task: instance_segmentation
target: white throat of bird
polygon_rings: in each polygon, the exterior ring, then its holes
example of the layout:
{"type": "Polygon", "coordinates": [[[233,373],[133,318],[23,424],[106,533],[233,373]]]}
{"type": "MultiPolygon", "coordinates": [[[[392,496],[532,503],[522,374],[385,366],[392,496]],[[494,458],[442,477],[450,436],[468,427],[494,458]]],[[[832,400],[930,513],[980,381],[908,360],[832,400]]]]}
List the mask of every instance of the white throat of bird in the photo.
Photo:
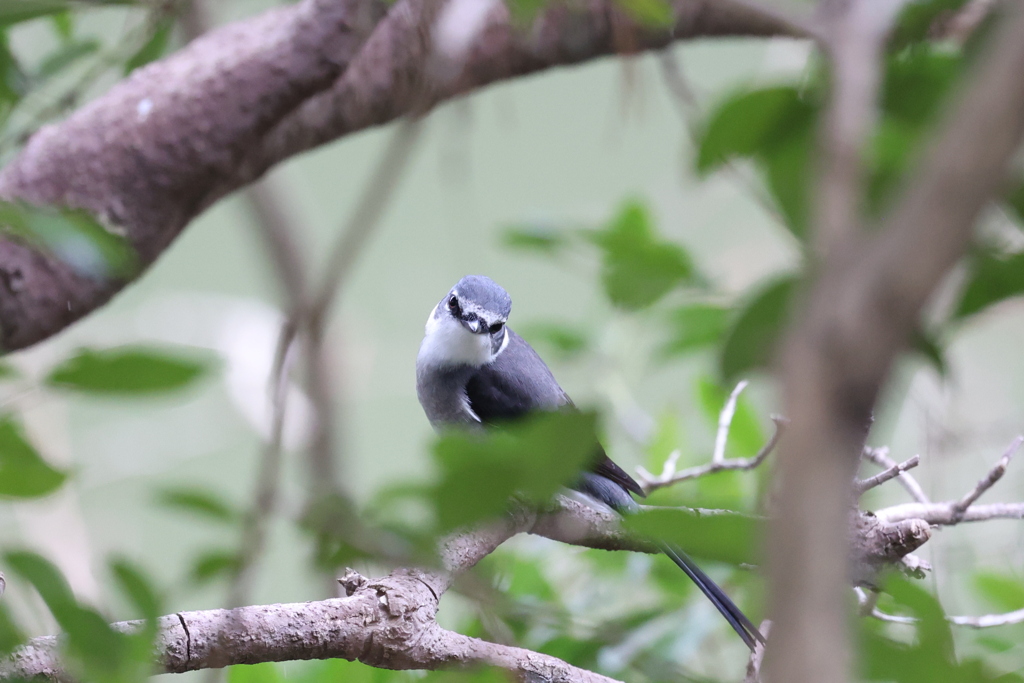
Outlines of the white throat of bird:
{"type": "Polygon", "coordinates": [[[474,334],[445,310],[438,310],[444,302],[431,312],[426,323],[425,334],[418,353],[418,363],[428,366],[465,366],[480,367],[493,361],[507,344],[507,332],[503,343],[497,354],[493,353],[491,337],[487,334],[474,334]]]}

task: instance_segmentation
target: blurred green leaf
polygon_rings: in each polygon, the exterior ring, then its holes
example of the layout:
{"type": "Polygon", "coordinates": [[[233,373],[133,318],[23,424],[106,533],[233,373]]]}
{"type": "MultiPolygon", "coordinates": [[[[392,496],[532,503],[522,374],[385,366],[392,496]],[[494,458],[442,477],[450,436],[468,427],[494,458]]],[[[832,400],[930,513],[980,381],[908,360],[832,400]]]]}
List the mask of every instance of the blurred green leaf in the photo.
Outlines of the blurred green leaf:
{"type": "MultiPolygon", "coordinates": [[[[744,393],[737,398],[736,407],[730,427],[726,447],[726,457],[751,457],[757,454],[764,444],[766,440],[756,412],[744,393]]],[[[719,418],[731,391],[705,377],[697,380],[698,399],[709,425],[713,429],[717,431],[719,418]]]]}
{"type": "Polygon", "coordinates": [[[5,657],[26,641],[27,639],[24,633],[15,622],[10,612],[4,604],[0,604],[0,657],[5,657]]]}
{"type": "Polygon", "coordinates": [[[1006,652],[1018,646],[1018,643],[986,633],[975,638],[975,642],[991,652],[996,653],[1001,653],[1006,652]]]}
{"type": "Polygon", "coordinates": [[[596,416],[591,412],[566,411],[538,413],[518,422],[481,433],[451,430],[441,436],[432,449],[441,474],[432,492],[432,501],[441,531],[445,531],[500,514],[507,509],[512,495],[521,496],[534,503],[544,503],[561,487],[573,482],[599,448],[596,432],[596,416]]]}
{"type": "Polygon", "coordinates": [[[32,584],[54,614],[58,619],[69,610],[78,605],[69,585],[58,569],[51,563],[37,554],[27,551],[11,551],[4,554],[5,562],[15,573],[32,584]]]}
{"type": "Polygon", "coordinates": [[[700,349],[716,345],[726,332],[730,312],[728,308],[709,304],[689,304],[669,312],[668,319],[671,329],[668,341],[660,348],[660,353],[666,356],[684,355],[700,349]]]}
{"type": "Polygon", "coordinates": [[[978,572],[974,578],[975,586],[978,592],[998,609],[1007,612],[1024,609],[1024,581],[1013,577],[987,572],[978,572]]]}
{"type": "Polygon", "coordinates": [[[235,665],[228,667],[227,683],[284,683],[285,679],[281,674],[277,666],[271,662],[265,662],[263,663],[248,665],[235,665]]]}
{"type": "Polygon", "coordinates": [[[1018,177],[1015,180],[1012,188],[1006,196],[1004,200],[1010,214],[1018,228],[1024,229],[1024,179],[1018,177]]]}
{"type": "Polygon", "coordinates": [[[73,37],[74,31],[74,17],[70,11],[66,10],[53,13],[50,17],[52,25],[59,38],[64,42],[70,41],[73,37]]]}
{"type": "Polygon", "coordinates": [[[873,620],[861,620],[861,673],[864,680],[893,681],[900,683],[981,683],[985,681],[998,681],[1005,683],[1022,680],[1017,675],[994,672],[976,658],[957,662],[950,624],[937,600],[925,590],[900,576],[893,576],[886,582],[885,590],[902,609],[917,619],[916,628],[917,640],[911,644],[890,639],[873,620]]]}
{"type": "Polygon", "coordinates": [[[162,393],[186,387],[211,370],[212,363],[194,356],[185,356],[179,352],[155,347],[133,346],[124,346],[106,350],[83,349],[52,370],[46,381],[50,385],[85,393],[116,396],[123,395],[162,393]]]}
{"type": "Polygon", "coordinates": [[[956,53],[936,46],[912,50],[888,57],[881,92],[881,107],[884,115],[914,126],[922,126],[934,121],[963,68],[962,58],[956,53]]]}
{"type": "MultiPolygon", "coordinates": [[[[345,565],[350,565],[356,560],[388,554],[384,549],[388,542],[393,540],[383,528],[368,529],[363,523],[364,518],[347,497],[337,494],[321,497],[305,510],[300,522],[302,528],[313,536],[315,543],[314,565],[327,571],[345,565]]],[[[426,486],[400,485],[390,489],[380,497],[389,499],[390,507],[401,503],[404,499],[425,496],[426,486]]],[[[402,529],[409,532],[414,544],[428,541],[427,537],[419,538],[421,529],[402,529]]],[[[375,499],[370,509],[379,515],[382,504],[381,499],[375,499]]]]}
{"type": "Polygon", "coordinates": [[[881,216],[888,204],[889,199],[896,196],[901,186],[917,140],[920,136],[915,129],[916,124],[911,124],[889,117],[880,121],[868,151],[870,172],[867,188],[867,210],[870,217],[877,218],[881,216]]]}
{"type": "Polygon", "coordinates": [[[196,583],[201,585],[222,577],[228,576],[237,569],[239,562],[238,554],[223,550],[213,550],[200,554],[193,563],[190,572],[190,578],[196,583]]]}
{"type": "Polygon", "coordinates": [[[785,227],[801,242],[806,242],[809,232],[810,208],[810,194],[812,181],[811,162],[815,148],[814,126],[809,124],[804,128],[797,130],[762,155],[761,161],[768,188],[783,219],[785,227]]]}
{"type": "Polygon", "coordinates": [[[647,455],[646,462],[647,467],[653,472],[660,472],[665,462],[669,457],[680,445],[682,440],[680,427],[675,411],[666,409],[658,416],[654,432],[645,449],[647,455]]]}
{"type": "Polygon", "coordinates": [[[724,381],[731,383],[740,376],[751,371],[766,368],[774,359],[774,355],[779,338],[786,325],[800,282],[799,275],[785,275],[770,282],[758,290],[742,309],[726,336],[719,360],[719,371],[724,381]]]}
{"type": "Polygon", "coordinates": [[[948,364],[946,360],[945,353],[937,337],[932,333],[918,329],[913,334],[911,341],[912,349],[921,354],[926,361],[930,364],[940,377],[946,377],[948,372],[948,364]]]}
{"type": "Polygon", "coordinates": [[[759,549],[757,539],[764,538],[764,522],[755,518],[731,513],[703,515],[696,511],[676,508],[660,508],[641,511],[626,518],[624,522],[627,529],[646,537],[675,544],[693,556],[734,564],[759,564],[759,549]]]}
{"type": "Polygon", "coordinates": [[[506,4],[514,21],[521,26],[532,22],[540,12],[549,5],[549,0],[508,0],[506,4]]]}
{"type": "Polygon", "coordinates": [[[869,162],[868,207],[870,216],[879,216],[887,205],[889,198],[896,195],[909,166],[921,144],[927,137],[963,67],[963,59],[958,53],[937,47],[922,46],[887,57],[881,96],[881,108],[883,113],[875,135],[871,142],[869,162]]]}
{"type": "Polygon", "coordinates": [[[454,669],[448,670],[426,671],[420,680],[424,683],[510,683],[507,674],[503,670],[491,667],[474,667],[466,669],[454,669]]]}
{"type": "Polygon", "coordinates": [[[673,10],[668,0],[616,0],[617,4],[623,8],[633,19],[640,23],[654,27],[669,27],[673,22],[673,10]]]}
{"type": "Polygon", "coordinates": [[[580,666],[595,668],[591,662],[596,662],[598,656],[606,644],[594,638],[588,639],[575,637],[568,635],[557,635],[544,643],[540,650],[544,653],[568,662],[572,662],[580,666]]]}
{"type": "Polygon", "coordinates": [[[487,575],[492,576],[495,587],[503,593],[513,598],[529,597],[552,602],[557,601],[558,597],[557,593],[542,571],[542,561],[538,558],[524,558],[514,553],[505,552],[490,555],[481,563],[480,568],[487,575]]]}
{"type": "Polygon", "coordinates": [[[115,676],[131,653],[131,639],[125,634],[115,632],[101,615],[94,610],[79,605],[61,572],[49,561],[34,553],[26,551],[11,551],[4,555],[7,566],[22,578],[30,582],[42,598],[67,637],[68,649],[93,676],[104,678],[115,676]]]}
{"type": "Polygon", "coordinates": [[[240,519],[241,513],[233,507],[218,494],[214,492],[191,487],[175,487],[163,489],[158,495],[158,500],[162,505],[190,513],[209,520],[233,524],[240,519]]]}
{"type": "Polygon", "coordinates": [[[799,136],[813,124],[814,109],[802,99],[797,89],[791,86],[779,86],[761,89],[741,91],[732,95],[716,107],[709,117],[699,141],[696,169],[702,175],[706,175],[734,157],[769,156],[795,136],[799,136]]]}
{"type": "Polygon", "coordinates": [[[907,579],[895,575],[885,583],[884,590],[900,604],[908,608],[917,619],[918,643],[922,650],[929,652],[935,659],[948,661],[955,657],[954,643],[950,623],[946,620],[944,611],[936,598],[923,588],[907,579]]]}
{"type": "Polygon", "coordinates": [[[408,672],[387,670],[369,666],[358,661],[350,661],[342,659],[332,659],[312,663],[301,676],[293,677],[289,674],[289,680],[298,683],[395,683],[399,681],[406,683],[412,683],[416,680],[415,675],[411,676],[408,672]]]}
{"type": "Polygon", "coordinates": [[[750,499],[749,487],[744,485],[753,480],[753,475],[747,472],[732,470],[727,470],[711,475],[697,478],[693,483],[695,494],[686,498],[685,502],[688,506],[712,509],[730,510],[737,512],[745,512],[752,507],[750,499]]]}
{"type": "Polygon", "coordinates": [[[955,12],[965,4],[966,0],[916,0],[905,5],[897,18],[889,40],[889,48],[893,50],[899,50],[910,44],[925,40],[928,36],[930,30],[937,20],[955,12]]]}
{"type": "MultiPolygon", "coordinates": [[[[40,17],[62,13],[78,4],[75,0],[3,0],[0,4],[0,28],[40,17]]],[[[136,4],[138,0],[90,0],[92,5],[129,5],[136,4]]]]}
{"type": "Polygon", "coordinates": [[[0,227],[6,226],[16,235],[32,244],[49,251],[82,275],[98,279],[128,279],[138,271],[138,260],[134,250],[125,239],[105,229],[93,218],[83,211],[67,209],[61,210],[0,201],[0,227]]]}
{"type": "Polygon", "coordinates": [[[964,318],[975,314],[994,304],[1009,298],[1024,294],[1024,252],[1010,255],[1000,254],[987,250],[974,254],[968,261],[968,269],[967,282],[954,313],[954,318],[964,318]]]}
{"type": "Polygon", "coordinates": [[[6,112],[24,96],[28,88],[28,79],[17,58],[9,48],[6,34],[0,31],[0,124],[6,119],[6,112]]]}
{"type": "Polygon", "coordinates": [[[605,291],[610,301],[617,306],[629,310],[642,309],[654,303],[676,286],[693,282],[695,273],[690,257],[686,251],[678,245],[657,239],[648,210],[641,202],[634,200],[625,203],[611,222],[601,229],[591,232],[589,236],[604,252],[602,278],[605,291]]]}
{"type": "Polygon", "coordinates": [[[64,482],[67,475],[47,464],[25,437],[20,428],[10,415],[0,417],[0,495],[19,498],[30,498],[44,496],[59,488],[64,482]]]}
{"type": "Polygon", "coordinates": [[[124,69],[125,75],[142,66],[161,58],[166,53],[175,21],[173,17],[167,17],[159,21],[149,39],[126,61],[124,69]]]}
{"type": "Polygon", "coordinates": [[[501,241],[504,246],[515,249],[538,252],[548,255],[553,255],[565,247],[569,240],[567,232],[561,229],[541,224],[522,224],[508,227],[503,230],[501,236],[501,241]]]}
{"type": "Polygon", "coordinates": [[[161,601],[151,583],[139,568],[124,558],[118,558],[110,561],[109,565],[112,574],[121,592],[126,596],[141,618],[148,621],[151,629],[155,631],[155,619],[162,614],[161,601]]]}
{"type": "Polygon", "coordinates": [[[727,99],[712,112],[699,143],[696,167],[699,174],[706,175],[734,157],[747,157],[755,160],[762,171],[768,188],[788,228],[799,240],[805,241],[808,231],[811,160],[815,142],[817,107],[795,86],[777,86],[738,92],[727,99]]]}
{"type": "Polygon", "coordinates": [[[65,43],[43,61],[38,70],[39,77],[49,77],[58,73],[83,57],[96,53],[100,49],[101,45],[97,39],[84,39],[65,43]]]}
{"type": "Polygon", "coordinates": [[[528,324],[523,330],[521,334],[531,345],[536,346],[544,345],[550,348],[562,357],[570,357],[585,351],[588,345],[587,336],[581,331],[568,326],[554,323],[541,323],[528,324]]]}

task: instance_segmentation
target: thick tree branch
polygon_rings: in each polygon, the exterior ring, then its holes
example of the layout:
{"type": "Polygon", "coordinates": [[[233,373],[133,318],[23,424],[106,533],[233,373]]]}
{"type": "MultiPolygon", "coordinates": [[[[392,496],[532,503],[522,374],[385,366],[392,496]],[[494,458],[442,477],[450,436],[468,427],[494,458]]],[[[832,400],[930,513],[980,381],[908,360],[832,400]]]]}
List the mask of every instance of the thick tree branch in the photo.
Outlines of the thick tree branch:
{"type": "MultiPolygon", "coordinates": [[[[498,666],[514,674],[520,680],[563,682],[610,681],[611,679],[577,668],[552,657],[521,649],[482,641],[442,629],[434,621],[438,602],[428,582],[416,573],[397,572],[381,579],[369,581],[350,597],[313,602],[256,606],[227,610],[183,612],[160,618],[157,646],[161,673],[178,673],[228,665],[312,659],[344,658],[387,669],[434,669],[480,665],[498,666]]],[[[59,659],[59,638],[51,636],[36,639],[17,652],[2,672],[3,677],[28,679],[39,676],[57,680],[64,676],[59,659]]],[[[115,627],[126,630],[137,628],[139,622],[121,622],[115,627]]]]}
{"type": "Polygon", "coordinates": [[[1024,67],[1024,14],[1015,3],[1008,4],[1009,15],[995,35],[987,53],[967,79],[961,98],[943,119],[934,144],[917,170],[908,174],[908,187],[878,232],[829,253],[807,305],[785,347],[783,367],[791,426],[783,443],[780,471],[779,509],[771,533],[773,642],[766,653],[766,673],[773,681],[838,683],[847,679],[846,620],[843,592],[847,571],[841,530],[846,527],[850,485],[873,404],[897,354],[906,347],[927,299],[969,245],[976,217],[1000,186],[1024,130],[1024,83],[1019,76],[1024,67]]]}
{"type": "MultiPolygon", "coordinates": [[[[440,543],[440,566],[435,569],[398,569],[382,579],[369,580],[350,570],[340,581],[349,597],[308,603],[267,605],[178,613],[160,618],[156,652],[160,672],[175,673],[245,663],[333,658],[357,659],[372,666],[394,669],[432,669],[481,665],[503,668],[520,680],[578,682],[611,680],[541,654],[463,636],[440,628],[435,620],[439,600],[458,575],[470,569],[509,538],[520,533],[530,533],[567,543],[601,549],[658,553],[658,546],[621,531],[618,515],[606,508],[593,506],[567,496],[557,496],[548,509],[540,513],[515,504],[503,518],[472,531],[452,535],[440,543]]],[[[860,513],[854,545],[860,581],[870,583],[880,567],[897,562],[928,539],[928,526],[919,519],[887,520],[860,513]]],[[[66,681],[58,637],[48,636],[34,639],[0,665],[0,680],[39,677],[66,681]]],[[[138,628],[140,622],[120,622],[114,628],[125,630],[138,628]]],[[[701,510],[701,514],[732,514],[725,511],[701,510]]]]}
{"type": "MultiPolygon", "coordinates": [[[[607,0],[594,0],[578,10],[559,6],[542,15],[530,31],[517,30],[497,6],[456,73],[437,72],[431,49],[432,21],[441,0],[399,0],[377,26],[384,4],[373,0],[306,0],[211,32],[169,57],[139,70],[63,122],[40,130],[0,175],[0,198],[84,209],[130,240],[145,265],[151,263],[196,215],[223,196],[253,180],[279,161],[343,135],[422,111],[434,103],[496,81],[611,54],[659,48],[677,39],[722,35],[798,35],[802,28],[761,9],[732,0],[676,0],[677,23],[669,30],[644,28],[630,21],[607,0]]],[[[4,350],[23,348],[55,333],[102,304],[126,283],[89,280],[60,262],[9,239],[0,240],[0,322],[4,350]]]]}

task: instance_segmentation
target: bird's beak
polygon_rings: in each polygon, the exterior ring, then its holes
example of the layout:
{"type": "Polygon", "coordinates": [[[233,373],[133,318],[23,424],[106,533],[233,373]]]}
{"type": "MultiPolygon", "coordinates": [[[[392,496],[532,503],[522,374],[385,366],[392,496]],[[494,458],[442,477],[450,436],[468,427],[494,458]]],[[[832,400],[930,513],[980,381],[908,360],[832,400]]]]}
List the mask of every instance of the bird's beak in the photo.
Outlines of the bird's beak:
{"type": "Polygon", "coordinates": [[[474,318],[470,319],[461,319],[460,321],[464,327],[466,327],[472,334],[479,334],[483,329],[483,322],[478,318],[474,318]]]}

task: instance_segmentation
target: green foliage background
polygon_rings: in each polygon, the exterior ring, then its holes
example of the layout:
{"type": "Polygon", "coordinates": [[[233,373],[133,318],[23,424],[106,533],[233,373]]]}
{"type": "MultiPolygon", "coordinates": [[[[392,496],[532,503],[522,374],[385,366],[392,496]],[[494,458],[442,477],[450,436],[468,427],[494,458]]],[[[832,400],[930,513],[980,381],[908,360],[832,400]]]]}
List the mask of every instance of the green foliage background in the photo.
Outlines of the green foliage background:
{"type": "MultiPolygon", "coordinates": [[[[543,499],[568,476],[579,457],[554,434],[600,435],[618,463],[657,472],[674,451],[682,468],[708,461],[718,412],[737,379],[753,380],[738,407],[726,455],[749,458],[764,443],[780,405],[764,366],[803,284],[815,124],[828,84],[821,64],[805,44],[780,40],[695,42],[672,48],[692,82],[700,110],[682,119],[653,56],[603,61],[501,85],[432,113],[423,147],[336,309],[331,334],[344,478],[364,524],[384,539],[374,551],[310,533],[298,514],[306,494],[300,456],[304,432],[301,418],[286,430],[288,461],[283,510],[259,573],[258,602],[280,602],[321,598],[317,563],[349,563],[368,576],[388,570],[382,554],[416,557],[436,533],[499,510],[507,492],[543,499]],[[515,303],[511,325],[534,343],[578,404],[598,411],[535,423],[483,443],[451,436],[436,443],[415,400],[413,366],[425,316],[452,284],[466,273],[486,273],[508,288],[515,303]]],[[[105,628],[106,621],[221,605],[268,420],[260,402],[281,315],[279,294],[244,200],[236,195],[201,216],[146,275],[102,311],[0,367],[0,544],[8,586],[0,604],[0,649],[8,650],[27,636],[65,630],[76,672],[87,681],[137,681],[152,631],[131,638],[105,628]]],[[[468,583],[442,600],[441,623],[466,633],[530,647],[630,681],[739,680],[745,650],[680,572],[663,558],[588,551],[521,537],[485,560],[468,583]]],[[[1013,185],[1004,204],[987,214],[975,249],[922,324],[919,349],[898,367],[879,412],[872,443],[889,444],[898,460],[921,452],[920,479],[934,500],[960,497],[1022,428],[1024,362],[1011,341],[1024,332],[1021,312],[1024,192],[1013,185]]],[[[880,606],[921,619],[917,629],[862,623],[862,674],[865,680],[1017,680],[1024,667],[1024,625],[976,632],[948,628],[942,616],[1024,608],[1024,528],[1006,521],[944,530],[922,553],[937,568],[925,583],[893,582],[880,606]]],[[[10,0],[0,6],[0,163],[12,157],[32,128],[101,92],[123,74],[181,46],[168,4],[10,0]]],[[[890,47],[878,131],[869,148],[870,182],[864,216],[877,217],[894,195],[976,45],[959,50],[920,43],[929,15],[952,4],[942,0],[912,5],[890,47]]],[[[292,161],[277,171],[310,255],[334,241],[389,133],[366,132],[292,161]]],[[[751,517],[709,518],[667,512],[634,520],[639,528],[674,532],[755,619],[763,615],[762,580],[741,564],[758,561],[762,528],[751,517]]],[[[97,277],[126,277],[137,267],[125,246],[83,215],[0,204],[0,218],[14,230],[97,277]]],[[[720,474],[659,491],[651,503],[761,512],[767,471],[720,474]]],[[[230,682],[495,678],[494,672],[417,674],[380,671],[345,661],[231,668],[230,682]]],[[[1024,476],[1014,467],[989,498],[1024,500],[1024,476]]],[[[216,5],[223,22],[256,12],[271,3],[236,0],[216,5]]],[[[636,17],[664,21],[660,2],[623,2],[636,17]]],[[[866,499],[879,506],[904,500],[892,484],[866,499]]],[[[351,509],[326,506],[323,519],[347,519],[351,509]]],[[[539,3],[519,2],[514,9],[525,20],[539,3]]],[[[296,393],[292,412],[300,418],[309,408],[296,393]]]]}

